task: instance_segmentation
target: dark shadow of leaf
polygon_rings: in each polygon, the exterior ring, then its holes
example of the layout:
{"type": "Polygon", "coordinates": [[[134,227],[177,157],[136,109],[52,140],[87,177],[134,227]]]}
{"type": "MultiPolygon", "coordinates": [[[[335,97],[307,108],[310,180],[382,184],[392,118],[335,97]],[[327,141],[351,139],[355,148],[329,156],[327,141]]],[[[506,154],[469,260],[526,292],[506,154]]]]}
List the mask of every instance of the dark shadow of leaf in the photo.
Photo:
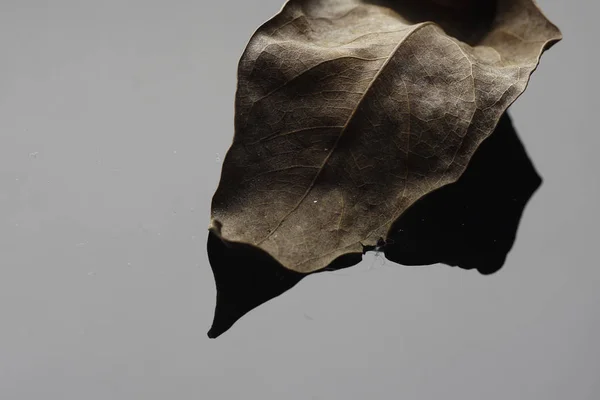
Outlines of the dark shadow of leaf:
{"type": "MultiPolygon", "coordinates": [[[[389,260],[405,265],[421,265],[442,263],[467,269],[475,268],[483,274],[491,274],[501,268],[513,244],[524,207],[540,185],[541,181],[516,134],[509,117],[506,113],[501,119],[494,133],[480,145],[465,172],[457,182],[434,191],[415,203],[393,225],[383,250],[389,260]]],[[[216,338],[227,330],[245,314],[267,301],[280,295],[294,286],[307,275],[287,269],[268,254],[257,247],[224,241],[210,232],[207,246],[209,258],[216,282],[217,297],[214,321],[208,334],[209,338],[216,338]]],[[[315,273],[336,270],[356,265],[362,258],[361,254],[351,253],[337,259],[326,268],[315,273]]]]}
{"type": "MultiPolygon", "coordinates": [[[[269,300],[280,295],[294,286],[307,275],[284,268],[281,264],[264,251],[253,246],[223,241],[211,231],[209,235],[207,247],[209,259],[215,279],[217,291],[217,297],[213,324],[207,335],[211,338],[215,338],[225,332],[239,319],[248,312],[269,300]]],[[[363,255],[350,253],[337,259],[322,271],[335,270],[359,264],[363,255]]]]}
{"type": "Polygon", "coordinates": [[[405,265],[422,265],[442,263],[467,269],[476,269],[483,274],[491,274],[501,268],[515,240],[516,233],[524,207],[542,182],[526,153],[507,114],[501,118],[494,133],[482,143],[470,162],[469,166],[457,182],[439,189],[422,198],[406,211],[392,226],[384,252],[389,260],[405,265]]]}

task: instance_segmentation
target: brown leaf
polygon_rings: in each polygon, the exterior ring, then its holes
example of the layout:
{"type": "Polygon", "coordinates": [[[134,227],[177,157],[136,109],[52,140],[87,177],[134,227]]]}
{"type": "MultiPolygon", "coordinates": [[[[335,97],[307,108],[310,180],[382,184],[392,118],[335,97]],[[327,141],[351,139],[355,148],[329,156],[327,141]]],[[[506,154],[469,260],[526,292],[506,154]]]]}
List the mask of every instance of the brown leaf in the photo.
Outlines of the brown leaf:
{"type": "Polygon", "coordinates": [[[408,207],[425,195],[459,178],[482,140],[491,134],[504,111],[523,91],[544,50],[561,38],[560,31],[543,16],[532,0],[507,0],[470,2],[468,7],[449,7],[429,1],[342,0],[290,0],[279,14],[260,28],[251,39],[239,65],[234,140],[224,162],[220,184],[213,198],[211,232],[225,242],[249,245],[265,251],[287,269],[307,274],[324,268],[341,256],[375,246],[380,238],[388,238],[390,227],[408,207]]]}

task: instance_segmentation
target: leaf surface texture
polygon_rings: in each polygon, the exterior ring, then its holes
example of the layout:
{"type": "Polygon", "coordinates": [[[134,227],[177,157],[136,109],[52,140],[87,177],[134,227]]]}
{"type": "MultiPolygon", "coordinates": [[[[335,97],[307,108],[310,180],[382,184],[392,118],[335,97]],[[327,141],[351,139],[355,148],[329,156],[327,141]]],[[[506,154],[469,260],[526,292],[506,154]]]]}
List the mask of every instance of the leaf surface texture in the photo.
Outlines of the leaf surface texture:
{"type": "Polygon", "coordinates": [[[287,269],[308,274],[325,268],[339,257],[375,246],[380,238],[388,238],[393,223],[418,199],[460,177],[481,142],[493,132],[501,116],[525,89],[543,51],[561,38],[559,30],[546,19],[532,0],[513,0],[475,3],[467,9],[450,9],[425,1],[291,0],[253,35],[239,63],[235,116],[235,137],[224,161],[220,184],[213,198],[211,232],[224,241],[254,246],[266,252],[287,269]]]}

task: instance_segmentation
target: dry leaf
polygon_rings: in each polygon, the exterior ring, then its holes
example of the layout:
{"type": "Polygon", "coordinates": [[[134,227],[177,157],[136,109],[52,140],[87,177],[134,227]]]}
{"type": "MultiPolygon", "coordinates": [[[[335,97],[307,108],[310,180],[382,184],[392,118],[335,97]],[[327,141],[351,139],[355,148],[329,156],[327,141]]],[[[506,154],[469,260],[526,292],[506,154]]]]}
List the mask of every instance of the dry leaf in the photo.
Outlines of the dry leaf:
{"type": "Polygon", "coordinates": [[[532,0],[462,1],[469,6],[448,7],[429,1],[339,0],[290,0],[279,14],[256,31],[240,61],[236,101],[235,138],[223,164],[221,181],[213,199],[211,232],[225,242],[242,244],[261,249],[286,268],[303,274],[321,270],[344,254],[359,254],[389,237],[391,225],[417,200],[442,186],[458,180],[481,142],[492,132],[505,110],[523,91],[544,50],[562,38],[558,29],[547,20],[532,0]]]}

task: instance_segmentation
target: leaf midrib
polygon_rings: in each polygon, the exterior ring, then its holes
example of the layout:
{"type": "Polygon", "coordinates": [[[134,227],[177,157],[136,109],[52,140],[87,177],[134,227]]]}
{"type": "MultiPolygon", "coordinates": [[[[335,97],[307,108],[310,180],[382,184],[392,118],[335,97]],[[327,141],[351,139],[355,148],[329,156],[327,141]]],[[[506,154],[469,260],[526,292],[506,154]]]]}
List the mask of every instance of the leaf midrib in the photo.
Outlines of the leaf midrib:
{"type": "Polygon", "coordinates": [[[435,25],[435,22],[427,21],[415,25],[412,30],[408,32],[406,36],[395,46],[379,70],[375,75],[365,90],[363,95],[357,103],[352,112],[343,126],[334,144],[322,163],[310,184],[304,193],[291,210],[282,217],[274,228],[262,239],[256,242],[255,245],[258,246],[276,232],[283,223],[292,213],[296,211],[308,195],[327,164],[332,155],[337,148],[340,141],[363,102],[373,87],[374,84],[403,44],[416,32],[426,26],[435,25]]]}

